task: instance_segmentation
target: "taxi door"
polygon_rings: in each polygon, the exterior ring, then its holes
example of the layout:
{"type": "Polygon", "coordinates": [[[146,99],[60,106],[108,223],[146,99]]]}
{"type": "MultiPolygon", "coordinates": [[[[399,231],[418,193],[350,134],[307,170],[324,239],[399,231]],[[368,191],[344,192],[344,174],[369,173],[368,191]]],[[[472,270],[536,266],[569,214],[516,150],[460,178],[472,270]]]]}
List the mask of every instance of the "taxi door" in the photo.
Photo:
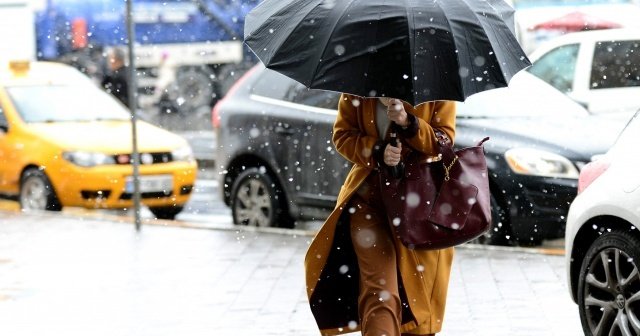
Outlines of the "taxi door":
{"type": "Polygon", "coordinates": [[[8,147],[7,140],[7,134],[9,127],[7,118],[6,118],[2,104],[0,100],[0,193],[7,192],[8,183],[8,179],[6,177],[8,163],[9,165],[7,148],[8,147]]]}

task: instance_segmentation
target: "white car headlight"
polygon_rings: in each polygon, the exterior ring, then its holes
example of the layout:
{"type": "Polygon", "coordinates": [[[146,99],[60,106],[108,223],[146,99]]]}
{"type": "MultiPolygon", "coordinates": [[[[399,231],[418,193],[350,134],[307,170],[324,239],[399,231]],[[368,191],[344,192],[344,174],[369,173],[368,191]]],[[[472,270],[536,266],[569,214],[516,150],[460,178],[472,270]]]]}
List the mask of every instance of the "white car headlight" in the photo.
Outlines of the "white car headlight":
{"type": "Polygon", "coordinates": [[[193,154],[193,152],[190,146],[186,145],[187,146],[180,147],[176,149],[171,152],[173,161],[185,161],[189,162],[195,160],[195,158],[193,154]]]}
{"type": "Polygon", "coordinates": [[[116,164],[115,160],[112,155],[102,153],[94,152],[72,151],[63,152],[62,157],[66,160],[76,165],[83,167],[91,167],[99,165],[107,165],[116,164]]]}
{"type": "Polygon", "coordinates": [[[507,162],[510,168],[515,172],[519,174],[541,176],[577,179],[579,176],[579,170],[566,158],[557,154],[541,150],[529,148],[516,148],[506,151],[505,156],[507,162]]]}

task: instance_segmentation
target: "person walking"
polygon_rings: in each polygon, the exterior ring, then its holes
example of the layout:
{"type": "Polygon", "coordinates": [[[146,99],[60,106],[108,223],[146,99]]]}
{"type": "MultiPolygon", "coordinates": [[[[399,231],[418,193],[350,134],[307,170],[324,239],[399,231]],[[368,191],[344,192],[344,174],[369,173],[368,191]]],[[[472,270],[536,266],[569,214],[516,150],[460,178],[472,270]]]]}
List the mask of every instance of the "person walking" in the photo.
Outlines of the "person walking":
{"type": "Polygon", "coordinates": [[[336,206],[311,243],[305,258],[305,267],[307,290],[311,310],[323,335],[330,335],[361,331],[363,336],[433,335],[441,330],[442,326],[454,248],[438,250],[415,250],[405,247],[392,232],[392,225],[388,220],[381,199],[378,170],[397,166],[409,152],[416,152],[427,158],[438,155],[435,129],[442,131],[453,141],[455,133],[455,103],[450,101],[428,102],[414,107],[397,99],[380,98],[366,98],[342,93],[338,108],[338,115],[333,128],[333,141],[337,152],[354,164],[339,193],[336,206]],[[398,140],[391,138],[391,133],[399,134],[398,140]]]}
{"type": "Polygon", "coordinates": [[[107,61],[110,72],[103,78],[101,85],[106,91],[114,96],[126,106],[129,107],[128,76],[127,66],[125,64],[125,53],[120,49],[116,48],[109,51],[107,61]]]}

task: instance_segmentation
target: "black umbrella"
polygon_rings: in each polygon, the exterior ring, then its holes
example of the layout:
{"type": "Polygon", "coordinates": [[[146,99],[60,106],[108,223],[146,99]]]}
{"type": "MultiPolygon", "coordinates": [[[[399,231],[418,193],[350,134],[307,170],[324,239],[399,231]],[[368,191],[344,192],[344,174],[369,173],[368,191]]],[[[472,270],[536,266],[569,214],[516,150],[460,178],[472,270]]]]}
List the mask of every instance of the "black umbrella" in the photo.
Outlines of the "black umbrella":
{"type": "Polygon", "coordinates": [[[472,94],[494,88],[506,86],[513,75],[530,64],[513,34],[513,9],[501,0],[265,0],[247,15],[245,22],[245,42],[267,67],[294,79],[310,88],[344,92],[367,97],[396,97],[414,105],[428,101],[441,100],[463,101],[472,94]]]}

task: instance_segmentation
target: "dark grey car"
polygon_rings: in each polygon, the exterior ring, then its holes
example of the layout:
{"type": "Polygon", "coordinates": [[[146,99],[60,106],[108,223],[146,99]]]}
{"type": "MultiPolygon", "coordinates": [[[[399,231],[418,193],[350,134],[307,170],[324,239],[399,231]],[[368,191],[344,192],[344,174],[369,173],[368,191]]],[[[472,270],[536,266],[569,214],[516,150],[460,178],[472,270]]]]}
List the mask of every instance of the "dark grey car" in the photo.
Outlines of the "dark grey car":
{"type": "MultiPolygon", "coordinates": [[[[335,206],[338,193],[351,165],[335,151],[331,139],[332,127],[336,117],[339,93],[311,90],[284,76],[258,65],[237,82],[224,99],[215,106],[213,118],[218,140],[217,159],[224,202],[232,208],[234,223],[247,225],[293,227],[296,220],[323,220],[335,206]]],[[[493,229],[482,240],[495,244],[517,243],[524,244],[538,244],[542,239],[562,237],[568,206],[575,196],[579,169],[595,155],[605,153],[623,125],[624,121],[592,117],[580,106],[530,74],[521,72],[513,79],[510,89],[498,89],[473,96],[458,106],[456,138],[456,147],[473,146],[486,135],[492,138],[485,146],[489,170],[492,197],[493,229]]]]}
{"type": "Polygon", "coordinates": [[[335,204],[338,191],[348,171],[349,164],[336,152],[331,141],[332,126],[337,114],[336,110],[339,94],[332,92],[309,90],[300,84],[279,74],[258,66],[244,76],[214,108],[214,125],[219,122],[219,127],[215,127],[219,146],[216,158],[217,166],[222,169],[221,180],[224,203],[231,205],[235,224],[292,227],[294,220],[312,220],[325,218],[335,204]]]}

